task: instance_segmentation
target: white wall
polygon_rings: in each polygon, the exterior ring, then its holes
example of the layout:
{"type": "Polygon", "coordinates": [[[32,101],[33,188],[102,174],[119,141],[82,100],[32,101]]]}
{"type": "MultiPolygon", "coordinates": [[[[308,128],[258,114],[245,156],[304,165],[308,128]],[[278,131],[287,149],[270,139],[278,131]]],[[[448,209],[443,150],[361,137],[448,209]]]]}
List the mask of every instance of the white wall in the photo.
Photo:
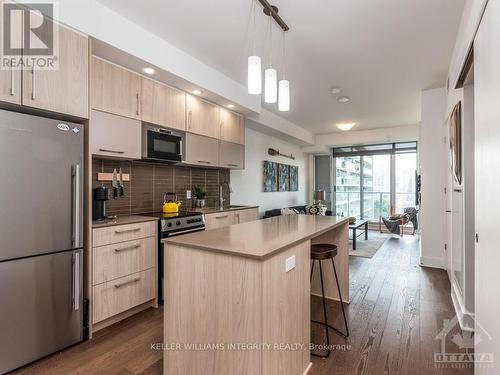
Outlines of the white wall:
{"type": "Polygon", "coordinates": [[[468,53],[469,49],[470,49],[478,27],[485,7],[488,0],[466,0],[459,27],[450,65],[449,70],[449,74],[450,90],[455,87],[468,53]]]}
{"type": "Polygon", "coordinates": [[[309,157],[301,151],[300,147],[291,143],[282,140],[247,128],[246,133],[245,170],[239,170],[231,171],[231,185],[233,192],[231,195],[231,204],[259,205],[259,212],[262,214],[266,210],[297,205],[306,204],[310,195],[307,181],[309,173],[309,157]],[[295,192],[263,192],[263,160],[274,161],[299,167],[299,191],[295,192]],[[278,149],[282,154],[293,154],[296,160],[292,160],[282,157],[269,156],[267,152],[268,148],[278,149]]]}
{"type": "Polygon", "coordinates": [[[422,199],[420,211],[421,247],[420,261],[422,265],[431,267],[444,268],[445,262],[445,254],[444,245],[446,241],[446,227],[445,223],[446,197],[443,191],[446,185],[447,163],[448,156],[446,138],[447,131],[446,122],[446,88],[427,90],[422,92],[422,119],[420,127],[419,148],[419,166],[422,179],[422,199]]]}

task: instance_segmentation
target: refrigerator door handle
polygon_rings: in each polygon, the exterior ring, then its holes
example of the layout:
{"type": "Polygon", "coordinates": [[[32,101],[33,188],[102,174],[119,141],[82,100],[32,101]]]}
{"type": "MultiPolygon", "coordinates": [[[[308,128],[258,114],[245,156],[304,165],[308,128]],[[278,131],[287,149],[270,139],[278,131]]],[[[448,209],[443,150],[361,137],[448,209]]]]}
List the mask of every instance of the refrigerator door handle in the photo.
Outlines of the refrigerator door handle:
{"type": "Polygon", "coordinates": [[[80,174],[80,166],[81,165],[77,164],[72,166],[73,193],[73,218],[72,222],[73,228],[73,233],[72,237],[73,243],[73,248],[81,248],[80,235],[80,174]]]}
{"type": "Polygon", "coordinates": [[[78,311],[80,307],[80,253],[76,251],[73,255],[73,310],[78,311]]]}

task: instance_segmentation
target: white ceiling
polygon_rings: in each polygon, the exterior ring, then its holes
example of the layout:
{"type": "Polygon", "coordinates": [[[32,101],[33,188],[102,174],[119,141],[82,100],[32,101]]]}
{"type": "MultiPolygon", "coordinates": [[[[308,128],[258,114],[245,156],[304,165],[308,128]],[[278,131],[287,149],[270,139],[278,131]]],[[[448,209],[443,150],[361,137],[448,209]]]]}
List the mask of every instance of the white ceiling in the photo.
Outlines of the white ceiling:
{"type": "MultiPolygon", "coordinates": [[[[333,125],[338,122],[357,122],[356,130],[413,124],[420,122],[420,90],[444,86],[464,0],[272,0],[280,9],[280,14],[292,29],[287,34],[287,57],[286,72],[291,84],[291,111],[287,113],[278,112],[276,105],[263,105],[268,109],[315,133],[326,133],[338,130],[333,125]],[[332,86],[341,87],[341,94],[351,97],[351,103],[339,104],[330,92],[332,86]]],[[[246,59],[250,52],[253,29],[250,19],[252,0],[99,0],[99,2],[239,82],[246,83],[246,59]]],[[[257,3],[257,51],[263,58],[264,64],[268,63],[268,19],[261,11],[261,6],[257,3]]],[[[281,74],[281,31],[273,25],[274,53],[273,61],[281,74]]]]}

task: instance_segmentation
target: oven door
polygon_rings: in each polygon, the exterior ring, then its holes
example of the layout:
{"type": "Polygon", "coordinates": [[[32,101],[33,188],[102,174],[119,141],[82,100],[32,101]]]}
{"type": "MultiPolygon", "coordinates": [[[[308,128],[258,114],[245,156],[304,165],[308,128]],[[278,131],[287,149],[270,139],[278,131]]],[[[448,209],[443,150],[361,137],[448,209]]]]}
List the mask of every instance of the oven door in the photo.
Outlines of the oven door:
{"type": "Polygon", "coordinates": [[[161,232],[161,220],[160,222],[160,238],[158,252],[158,261],[159,265],[161,265],[158,269],[158,303],[163,306],[164,302],[164,248],[161,239],[177,236],[185,234],[197,232],[205,230],[205,226],[194,227],[182,230],[166,232],[161,232]]]}
{"type": "Polygon", "coordinates": [[[173,161],[182,161],[182,137],[164,132],[154,131],[156,130],[147,130],[146,155],[142,155],[148,159],[151,159],[173,161]]]}

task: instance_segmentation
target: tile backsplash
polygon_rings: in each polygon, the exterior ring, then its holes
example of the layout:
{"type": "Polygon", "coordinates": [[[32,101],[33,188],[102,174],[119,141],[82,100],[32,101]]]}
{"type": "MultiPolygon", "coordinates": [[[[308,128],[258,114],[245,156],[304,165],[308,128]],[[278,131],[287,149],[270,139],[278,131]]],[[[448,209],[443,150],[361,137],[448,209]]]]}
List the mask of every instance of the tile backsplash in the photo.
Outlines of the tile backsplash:
{"type": "MultiPolygon", "coordinates": [[[[206,206],[214,206],[218,204],[219,196],[219,186],[224,182],[230,182],[230,171],[225,169],[209,169],[181,166],[176,166],[140,161],[126,161],[102,159],[92,159],[92,188],[103,186],[111,188],[111,182],[105,182],[97,181],[97,172],[112,173],[114,168],[122,168],[122,172],[130,174],[130,181],[124,182],[124,196],[114,199],[111,192],[110,198],[107,203],[107,214],[120,216],[134,214],[161,211],[162,207],[164,194],[168,192],[175,192],[182,203],[182,208],[191,208],[193,204],[193,199],[186,199],[186,190],[193,190],[193,186],[202,185],[207,189],[206,206]]],[[[230,195],[226,187],[224,193],[225,203],[229,204],[230,195]]]]}

